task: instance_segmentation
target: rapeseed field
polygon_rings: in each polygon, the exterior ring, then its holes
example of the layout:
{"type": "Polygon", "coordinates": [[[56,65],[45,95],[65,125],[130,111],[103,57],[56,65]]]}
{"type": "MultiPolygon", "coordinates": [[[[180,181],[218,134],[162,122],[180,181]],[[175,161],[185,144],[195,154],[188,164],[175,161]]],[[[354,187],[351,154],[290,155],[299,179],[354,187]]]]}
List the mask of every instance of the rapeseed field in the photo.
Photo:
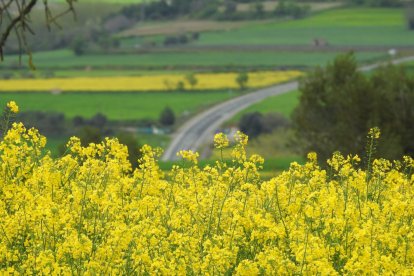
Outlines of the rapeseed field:
{"type": "MultiPolygon", "coordinates": [[[[38,92],[53,91],[106,91],[110,92],[133,91],[164,91],[188,89],[189,90],[208,90],[231,89],[238,89],[239,85],[236,80],[239,73],[231,72],[228,73],[202,73],[191,75],[195,81],[192,85],[188,80],[188,76],[183,74],[170,74],[139,76],[117,77],[85,77],[63,78],[33,79],[22,79],[0,80],[0,91],[38,92]]],[[[302,75],[300,71],[293,71],[271,71],[253,72],[248,74],[247,88],[254,88],[263,87],[287,81],[302,75]]]]}
{"type": "MultiPolygon", "coordinates": [[[[270,274],[307,274],[338,275],[383,274],[410,275],[414,270],[414,210],[413,206],[414,190],[413,159],[406,157],[401,161],[374,159],[369,151],[364,165],[359,156],[345,156],[335,152],[326,169],[319,166],[316,154],[310,152],[306,165],[292,163],[290,169],[268,181],[263,181],[260,172],[264,159],[257,155],[247,156],[245,149],[249,138],[239,132],[235,135],[236,144],[232,145],[224,134],[217,134],[214,139],[215,148],[221,151],[231,147],[232,165],[218,160],[214,166],[198,167],[198,154],[190,151],[178,152],[184,160],[167,172],[161,172],[157,162],[162,150],[144,146],[138,168],[133,170],[128,160],[128,150],[115,139],[107,139],[101,143],[82,147],[78,138],[72,137],[67,145],[68,151],[63,157],[54,159],[44,149],[47,140],[34,129],[27,129],[20,123],[13,123],[0,142],[0,269],[1,273],[78,275],[83,274],[174,274],[247,275],[270,274]]],[[[368,148],[373,149],[380,134],[378,129],[372,129],[368,135],[368,148]]],[[[5,119],[19,111],[16,103],[8,103],[5,119]]]]}

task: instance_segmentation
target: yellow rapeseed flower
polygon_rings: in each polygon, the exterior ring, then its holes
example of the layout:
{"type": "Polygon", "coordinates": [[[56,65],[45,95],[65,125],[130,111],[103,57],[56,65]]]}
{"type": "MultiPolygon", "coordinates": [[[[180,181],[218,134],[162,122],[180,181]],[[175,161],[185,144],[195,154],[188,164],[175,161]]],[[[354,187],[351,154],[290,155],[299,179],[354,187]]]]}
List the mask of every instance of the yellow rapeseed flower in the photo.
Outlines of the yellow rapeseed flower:
{"type": "MultiPolygon", "coordinates": [[[[369,170],[362,169],[356,156],[344,156],[337,152],[328,163],[329,169],[319,167],[316,154],[310,153],[308,162],[303,165],[293,162],[288,170],[267,181],[263,180],[260,170],[264,160],[258,155],[248,156],[245,150],[249,138],[241,133],[236,133],[232,156],[235,160],[225,165],[221,162],[203,168],[198,165],[198,152],[182,151],[178,155],[191,162],[178,162],[170,171],[162,172],[157,162],[162,151],[144,145],[138,167],[132,171],[128,158],[128,150],[115,139],[106,139],[100,143],[83,147],[78,138],[72,137],[68,144],[68,154],[59,158],[52,158],[45,148],[46,139],[33,129],[26,129],[22,123],[13,123],[0,142],[0,274],[90,275],[113,274],[147,274],[266,275],[340,275],[381,274],[412,275],[414,268],[414,212],[413,203],[414,193],[413,158],[405,157],[401,163],[381,159],[373,160],[369,170]]],[[[215,136],[216,146],[229,146],[224,133],[215,136]]]]}
{"type": "Polygon", "coordinates": [[[11,101],[7,103],[7,107],[9,108],[12,113],[17,113],[19,112],[19,108],[15,101],[11,101]]]}
{"type": "Polygon", "coordinates": [[[221,149],[225,148],[229,146],[229,141],[227,137],[224,133],[216,133],[214,137],[214,144],[215,148],[220,149],[221,149]]]}
{"type": "MultiPolygon", "coordinates": [[[[33,92],[40,91],[103,91],[169,91],[178,89],[205,90],[238,89],[239,87],[236,81],[238,73],[228,72],[223,73],[202,73],[194,74],[194,77],[197,81],[196,85],[189,84],[185,74],[170,74],[139,76],[115,77],[85,77],[63,78],[33,79],[20,79],[0,80],[0,91],[29,91],[33,92]]],[[[302,75],[301,71],[295,71],[266,71],[249,73],[247,87],[252,88],[258,88],[272,85],[287,81],[302,75]]]]}

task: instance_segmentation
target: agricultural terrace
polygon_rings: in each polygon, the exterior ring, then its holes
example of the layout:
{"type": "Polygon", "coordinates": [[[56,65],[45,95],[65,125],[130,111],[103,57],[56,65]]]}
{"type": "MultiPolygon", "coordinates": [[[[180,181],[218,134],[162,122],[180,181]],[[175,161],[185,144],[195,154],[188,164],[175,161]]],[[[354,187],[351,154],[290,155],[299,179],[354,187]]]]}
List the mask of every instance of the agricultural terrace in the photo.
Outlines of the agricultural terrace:
{"type": "MultiPolygon", "coordinates": [[[[186,70],[197,71],[198,69],[211,70],[221,70],[229,68],[235,70],[242,68],[247,70],[252,67],[264,68],[275,67],[282,68],[291,67],[302,68],[311,66],[324,65],[333,59],[340,52],[321,52],[251,51],[244,52],[236,51],[167,52],[123,54],[90,54],[79,56],[68,50],[57,50],[59,51],[38,52],[33,55],[34,62],[38,70],[45,71],[79,70],[79,77],[83,74],[83,69],[89,70],[110,69],[115,71],[136,69],[142,72],[143,69],[160,70],[186,70]]],[[[357,52],[356,57],[359,61],[367,63],[386,58],[386,52],[357,52]]],[[[9,56],[0,66],[1,69],[6,70],[16,66],[19,60],[18,56],[9,56]]],[[[27,57],[23,57],[23,65],[28,63],[27,57]]]]}
{"type": "Polygon", "coordinates": [[[178,34],[196,32],[219,31],[226,30],[230,30],[235,28],[239,28],[248,24],[252,24],[254,22],[248,22],[244,21],[240,22],[229,22],[207,21],[190,21],[185,20],[181,21],[174,21],[165,23],[161,22],[141,23],[134,27],[121,32],[116,36],[121,38],[126,37],[136,37],[164,35],[178,34]]]}
{"type": "Polygon", "coordinates": [[[282,45],[312,45],[313,41],[317,38],[325,40],[330,45],[351,45],[355,46],[384,45],[394,46],[401,45],[413,45],[414,39],[406,25],[403,9],[369,8],[349,8],[347,9],[338,9],[321,12],[313,16],[302,19],[279,22],[278,21],[252,24],[237,29],[224,32],[209,32],[203,33],[195,43],[198,45],[267,45],[271,44],[282,45]]]}
{"type": "MultiPolygon", "coordinates": [[[[188,76],[177,74],[170,74],[129,77],[95,77],[56,78],[40,79],[26,79],[0,80],[0,91],[24,91],[28,92],[61,90],[62,91],[106,91],[110,92],[133,91],[169,91],[179,89],[204,90],[237,89],[241,88],[236,80],[239,74],[237,73],[219,73],[203,74],[199,73],[190,76],[194,79],[194,83],[188,80],[188,76]]],[[[247,74],[248,80],[246,84],[246,88],[256,88],[273,85],[299,77],[302,73],[298,71],[273,71],[271,72],[254,72],[247,74]]]]}

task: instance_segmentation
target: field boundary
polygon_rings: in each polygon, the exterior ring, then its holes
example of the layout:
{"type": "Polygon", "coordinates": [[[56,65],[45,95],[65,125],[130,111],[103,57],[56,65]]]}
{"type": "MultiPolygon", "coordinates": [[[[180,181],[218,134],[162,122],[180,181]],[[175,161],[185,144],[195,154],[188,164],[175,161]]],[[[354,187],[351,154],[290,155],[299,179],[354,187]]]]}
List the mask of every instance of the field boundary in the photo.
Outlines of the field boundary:
{"type": "Polygon", "coordinates": [[[351,51],[366,52],[383,52],[392,49],[399,51],[407,51],[414,50],[414,46],[394,45],[322,45],[318,46],[312,45],[305,45],[298,44],[294,45],[210,45],[206,46],[202,45],[182,46],[157,47],[133,49],[129,50],[124,49],[118,50],[113,50],[97,52],[93,54],[134,54],[157,53],[175,53],[198,52],[255,52],[259,51],[264,52],[278,52],[282,51],[287,52],[343,52],[351,51]]]}

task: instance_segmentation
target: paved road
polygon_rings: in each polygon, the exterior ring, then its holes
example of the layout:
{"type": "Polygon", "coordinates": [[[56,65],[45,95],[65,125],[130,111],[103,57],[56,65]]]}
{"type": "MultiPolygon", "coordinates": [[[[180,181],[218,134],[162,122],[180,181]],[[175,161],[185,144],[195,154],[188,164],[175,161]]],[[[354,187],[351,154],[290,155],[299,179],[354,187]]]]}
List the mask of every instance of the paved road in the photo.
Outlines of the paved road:
{"type": "MultiPolygon", "coordinates": [[[[298,88],[298,81],[294,81],[288,83],[258,90],[254,92],[238,97],[216,105],[197,115],[182,125],[173,136],[173,138],[169,146],[162,157],[164,161],[177,159],[176,153],[181,150],[191,150],[195,151],[199,149],[201,145],[211,142],[216,131],[221,125],[246,108],[269,97],[289,92],[298,88]]],[[[397,64],[410,61],[414,61],[414,57],[405,57],[393,61],[394,64],[397,64]]],[[[382,64],[374,64],[372,65],[364,66],[359,69],[362,71],[366,71],[373,70],[382,64]]]]}

